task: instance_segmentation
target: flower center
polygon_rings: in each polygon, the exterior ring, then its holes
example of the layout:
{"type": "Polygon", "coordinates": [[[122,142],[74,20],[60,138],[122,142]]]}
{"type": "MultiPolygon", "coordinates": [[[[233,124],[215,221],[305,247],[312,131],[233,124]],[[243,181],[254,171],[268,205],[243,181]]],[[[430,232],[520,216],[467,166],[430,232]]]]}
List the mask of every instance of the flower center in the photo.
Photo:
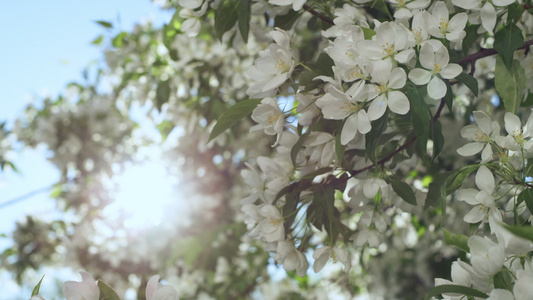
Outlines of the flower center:
{"type": "Polygon", "coordinates": [[[442,70],[442,65],[440,64],[434,64],[434,66],[433,70],[434,74],[437,74],[441,72],[442,70]]]}
{"type": "Polygon", "coordinates": [[[275,114],[269,114],[267,120],[269,125],[272,125],[278,121],[279,117],[279,115],[275,114]]]}
{"type": "Polygon", "coordinates": [[[290,70],[290,66],[285,60],[280,57],[277,57],[276,60],[275,67],[280,73],[284,73],[289,71],[290,70]]]}
{"type": "Polygon", "coordinates": [[[440,31],[443,35],[444,34],[447,32],[449,23],[449,20],[442,18],[441,18],[439,23],[440,31]]]}
{"type": "Polygon", "coordinates": [[[384,54],[388,56],[393,56],[394,54],[394,44],[385,43],[385,45],[382,45],[383,51],[384,54]]]}

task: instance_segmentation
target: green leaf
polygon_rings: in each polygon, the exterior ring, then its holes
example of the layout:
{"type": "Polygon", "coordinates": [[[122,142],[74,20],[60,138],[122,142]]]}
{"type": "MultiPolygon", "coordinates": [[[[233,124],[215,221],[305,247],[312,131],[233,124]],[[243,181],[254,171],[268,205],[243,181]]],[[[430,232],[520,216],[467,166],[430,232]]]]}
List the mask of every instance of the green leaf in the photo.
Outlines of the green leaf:
{"type": "Polygon", "coordinates": [[[522,202],[523,201],[525,201],[526,205],[529,210],[529,211],[533,213],[533,193],[532,189],[528,188],[527,188],[521,192],[518,196],[518,204],[522,202]]]}
{"type": "Polygon", "coordinates": [[[163,141],[165,141],[170,133],[174,128],[174,124],[171,122],[167,120],[163,120],[161,123],[156,126],[160,133],[163,141]]]}
{"type": "Polygon", "coordinates": [[[107,29],[109,29],[113,27],[112,23],[105,21],[99,20],[94,22],[96,23],[103,27],[107,29]]]}
{"type": "Polygon", "coordinates": [[[107,284],[100,280],[98,280],[97,283],[98,287],[100,291],[100,300],[121,300],[117,293],[109,286],[107,284]]]}
{"type": "Polygon", "coordinates": [[[431,137],[433,141],[433,158],[437,157],[440,153],[442,150],[444,146],[444,137],[442,133],[442,128],[440,123],[438,120],[432,124],[431,129],[431,137]]]}
{"type": "Polygon", "coordinates": [[[376,148],[378,143],[377,142],[378,139],[383,133],[387,127],[388,114],[387,112],[380,118],[371,122],[372,127],[370,131],[365,136],[365,154],[372,162],[376,163],[377,159],[377,153],[376,148]]]}
{"type": "Polygon", "coordinates": [[[127,37],[127,32],[120,32],[112,41],[112,45],[116,48],[120,48],[123,46],[126,35],[127,37]]]}
{"type": "Polygon", "coordinates": [[[291,151],[290,155],[293,166],[296,167],[296,160],[298,153],[302,147],[302,146],[309,135],[310,135],[311,131],[312,130],[308,130],[302,135],[301,135],[297,142],[294,145],[291,149],[291,151]]]}
{"type": "Polygon", "coordinates": [[[450,81],[445,81],[446,87],[447,87],[447,91],[444,97],[445,102],[447,107],[450,112],[452,112],[453,101],[454,99],[452,88],[449,82],[450,81]]]}
{"type": "Polygon", "coordinates": [[[519,237],[526,239],[530,241],[533,241],[533,227],[529,226],[515,227],[517,226],[510,226],[506,224],[502,224],[503,227],[512,233],[519,237]]]}
{"type": "Polygon", "coordinates": [[[335,149],[337,160],[337,164],[340,165],[341,165],[343,160],[346,148],[346,145],[342,145],[341,142],[341,134],[338,134],[335,138],[335,149]]]}
{"type": "Polygon", "coordinates": [[[515,2],[507,6],[507,23],[515,23],[515,22],[519,21],[525,9],[524,8],[521,4],[515,1],[515,2]]]}
{"type": "Polygon", "coordinates": [[[515,24],[511,22],[495,34],[495,38],[493,47],[499,54],[508,70],[511,70],[512,66],[513,58],[515,50],[522,46],[524,42],[524,39],[522,35],[522,31],[515,24]]]}
{"type": "Polygon", "coordinates": [[[244,42],[247,43],[248,39],[250,25],[251,13],[251,0],[241,0],[240,9],[238,19],[238,25],[239,31],[244,42]]]}
{"type": "Polygon", "coordinates": [[[429,136],[431,118],[429,113],[428,108],[423,96],[420,92],[418,88],[414,87],[410,89],[410,90],[407,96],[410,101],[410,108],[411,120],[413,127],[414,132],[417,138],[416,145],[417,143],[417,151],[420,157],[424,157],[426,155],[427,147],[427,143],[429,136]]]}
{"type": "Polygon", "coordinates": [[[495,288],[504,289],[511,291],[513,290],[512,276],[510,275],[509,271],[504,269],[504,270],[498,272],[493,278],[494,286],[495,288]]]}
{"type": "Polygon", "coordinates": [[[103,38],[103,35],[99,35],[96,39],[91,42],[91,44],[96,45],[100,45],[103,40],[104,36],[103,38]]]}
{"type": "Polygon", "coordinates": [[[408,203],[416,206],[417,205],[416,198],[415,194],[411,188],[408,184],[402,181],[390,178],[389,179],[389,180],[393,189],[395,193],[399,195],[402,199],[408,203]]]}
{"type": "Polygon", "coordinates": [[[469,51],[474,43],[480,38],[480,34],[477,33],[478,30],[480,26],[479,24],[477,25],[470,25],[465,28],[466,35],[462,43],[462,51],[464,55],[470,54],[469,53],[469,51]]]}
{"type": "Polygon", "coordinates": [[[155,106],[158,110],[161,113],[162,105],[168,102],[170,97],[171,90],[170,87],[169,82],[170,81],[167,80],[163,81],[159,81],[156,91],[155,102],[155,106]]]}
{"type": "Polygon", "coordinates": [[[427,208],[430,206],[435,206],[440,203],[440,206],[445,205],[446,191],[445,187],[446,187],[445,183],[446,179],[449,175],[449,171],[444,173],[440,173],[432,175],[433,179],[431,183],[429,184],[424,207],[427,208]]]}
{"type": "Polygon", "coordinates": [[[316,64],[315,62],[313,70],[319,71],[320,74],[332,77],[334,76],[334,73],[332,68],[334,64],[334,62],[331,57],[327,54],[325,53],[321,53],[317,59],[316,64]]]}
{"type": "Polygon", "coordinates": [[[430,300],[431,298],[444,293],[456,293],[464,295],[469,296],[477,297],[485,299],[489,297],[488,296],[482,292],[472,288],[464,286],[458,285],[441,285],[435,287],[430,290],[424,299],[426,300],[430,300]]]}
{"type": "Polygon", "coordinates": [[[241,0],[222,0],[215,12],[215,32],[218,39],[221,40],[224,33],[231,29],[235,24],[239,18],[239,12],[241,12],[241,0]]]}
{"type": "Polygon", "coordinates": [[[299,19],[299,12],[297,12],[291,9],[287,14],[276,16],[274,20],[274,28],[278,27],[284,30],[290,30],[295,22],[299,19]]]}
{"type": "Polygon", "coordinates": [[[360,27],[363,31],[364,35],[364,39],[367,40],[371,40],[373,36],[377,35],[375,31],[371,29],[366,27],[360,26],[360,27]]]}
{"type": "Polygon", "coordinates": [[[513,60],[511,69],[508,69],[505,65],[503,59],[499,56],[496,57],[495,76],[495,87],[507,111],[515,114],[525,96],[526,82],[526,78],[524,69],[517,60],[513,60]]]}
{"type": "Polygon", "coordinates": [[[40,288],[42,281],[43,280],[45,276],[43,275],[41,279],[38,283],[34,288],[31,295],[32,297],[38,295],[39,293],[40,288]]]}
{"type": "Polygon", "coordinates": [[[243,117],[247,116],[258,106],[262,99],[250,99],[239,102],[224,112],[220,117],[214,127],[209,137],[208,142],[212,140],[225,131],[238,123],[243,117]]]}
{"type": "Polygon", "coordinates": [[[450,174],[447,184],[446,191],[448,192],[452,192],[456,189],[460,187],[463,181],[474,171],[478,169],[480,165],[475,164],[477,165],[470,165],[462,167],[450,174]]]}
{"type": "Polygon", "coordinates": [[[468,244],[468,239],[469,239],[466,235],[452,233],[443,228],[444,238],[446,244],[454,246],[467,253],[469,253],[470,252],[468,244]]]}
{"type": "Polygon", "coordinates": [[[477,98],[478,95],[478,91],[479,93],[478,86],[478,81],[474,77],[470,75],[465,73],[460,73],[456,78],[468,87],[473,93],[477,98]]]}

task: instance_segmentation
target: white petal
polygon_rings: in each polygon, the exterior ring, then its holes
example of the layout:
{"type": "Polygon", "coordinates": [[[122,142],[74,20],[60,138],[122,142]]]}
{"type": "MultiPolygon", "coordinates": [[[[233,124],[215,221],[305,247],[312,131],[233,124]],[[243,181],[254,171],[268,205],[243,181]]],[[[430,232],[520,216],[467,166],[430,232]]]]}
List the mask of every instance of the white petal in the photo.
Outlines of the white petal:
{"type": "Polygon", "coordinates": [[[504,117],[505,127],[508,134],[512,135],[516,135],[520,133],[521,131],[521,127],[522,127],[520,119],[515,115],[507,111],[504,117]]]}
{"type": "Polygon", "coordinates": [[[411,70],[408,76],[411,81],[417,85],[422,85],[427,84],[430,80],[432,75],[429,71],[422,69],[418,68],[414,68],[416,69],[411,70]]]}
{"type": "Polygon", "coordinates": [[[469,156],[474,155],[478,153],[482,150],[484,145],[482,143],[474,142],[473,143],[469,143],[457,149],[458,154],[459,154],[462,156],[469,156]]]}
{"type": "Polygon", "coordinates": [[[385,113],[387,106],[386,99],[384,95],[381,95],[374,99],[370,105],[367,113],[370,120],[375,120],[380,118],[385,113]]]}
{"type": "Polygon", "coordinates": [[[457,64],[451,63],[453,64],[449,64],[444,68],[442,69],[440,73],[442,77],[446,79],[450,79],[454,78],[459,75],[462,71],[463,70],[461,66],[457,64]]]}
{"type": "Polygon", "coordinates": [[[419,60],[421,64],[425,69],[429,69],[432,70],[434,66],[435,62],[435,51],[433,47],[430,43],[425,43],[421,48],[419,58],[419,60]]]}
{"type": "Polygon", "coordinates": [[[344,145],[348,144],[355,136],[357,132],[357,119],[355,114],[348,117],[345,122],[341,132],[341,144],[344,145]]]}
{"type": "Polygon", "coordinates": [[[427,90],[429,96],[435,100],[439,100],[445,96],[447,90],[446,85],[441,79],[436,76],[428,83],[427,90]]]}
{"type": "Polygon", "coordinates": [[[486,134],[489,135],[492,131],[492,121],[488,115],[484,112],[482,111],[475,111],[473,112],[476,124],[478,124],[479,128],[486,134]]]}
{"type": "Polygon", "coordinates": [[[488,194],[492,194],[494,190],[495,186],[494,177],[490,170],[485,166],[483,164],[479,169],[476,174],[475,181],[477,186],[483,191],[487,192],[488,194]]]}
{"type": "Polygon", "coordinates": [[[482,7],[481,12],[481,17],[482,25],[485,30],[490,33],[492,33],[496,23],[497,14],[493,6],[490,2],[488,2],[482,7]]]}
{"type": "Polygon", "coordinates": [[[357,124],[359,132],[360,132],[363,134],[364,134],[368,133],[371,129],[371,123],[368,115],[365,110],[361,110],[357,115],[357,124]]]}
{"type": "Polygon", "coordinates": [[[399,91],[390,91],[388,97],[388,106],[390,110],[396,113],[401,115],[405,114],[409,111],[410,107],[408,98],[405,94],[399,91]]]}
{"type": "Polygon", "coordinates": [[[488,210],[484,207],[480,205],[474,207],[464,216],[463,220],[468,223],[477,223],[481,221],[485,218],[486,215],[488,210]]]}
{"type": "Polygon", "coordinates": [[[405,71],[401,68],[397,68],[393,69],[390,75],[389,82],[389,88],[394,89],[399,89],[405,86],[406,81],[407,77],[405,71]]]}

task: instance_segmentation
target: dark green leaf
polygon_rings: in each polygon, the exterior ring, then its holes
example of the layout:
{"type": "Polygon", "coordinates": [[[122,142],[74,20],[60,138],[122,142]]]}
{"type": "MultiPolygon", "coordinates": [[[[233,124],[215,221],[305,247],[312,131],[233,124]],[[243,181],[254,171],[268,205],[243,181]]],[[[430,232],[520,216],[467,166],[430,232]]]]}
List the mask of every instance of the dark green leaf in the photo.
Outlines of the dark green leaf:
{"type": "Polygon", "coordinates": [[[386,113],[380,118],[371,122],[372,127],[370,131],[365,136],[365,154],[372,162],[376,163],[377,159],[376,158],[377,153],[376,149],[377,145],[377,141],[381,136],[387,127],[388,112],[384,112],[386,113]]]}
{"type": "Polygon", "coordinates": [[[515,114],[524,99],[526,86],[526,78],[524,69],[517,60],[513,60],[511,69],[509,70],[505,65],[501,56],[496,56],[495,77],[495,87],[507,111],[515,114]]]}
{"type": "Polygon", "coordinates": [[[415,194],[409,185],[405,182],[389,178],[389,180],[394,191],[397,194],[405,201],[408,203],[416,206],[417,205],[416,198],[415,194]]]}
{"type": "Polygon", "coordinates": [[[525,201],[527,207],[532,214],[533,212],[533,192],[531,188],[527,188],[521,192],[518,197],[518,202],[520,203],[523,201],[525,201]]]}
{"type": "Polygon", "coordinates": [[[38,283],[34,288],[31,295],[32,297],[38,295],[39,293],[40,288],[43,278],[44,280],[44,274],[41,279],[38,283]]]}
{"type": "Polygon", "coordinates": [[[524,11],[524,7],[519,3],[515,1],[515,2],[507,6],[507,23],[514,23],[520,20],[521,17],[524,11]]]}
{"type": "Polygon", "coordinates": [[[442,150],[444,146],[444,137],[442,133],[442,128],[440,122],[437,120],[431,127],[432,132],[433,148],[433,158],[435,158],[442,150]]]}
{"type": "Polygon", "coordinates": [[[429,300],[433,297],[437,296],[444,293],[456,293],[468,296],[478,297],[485,299],[489,297],[482,292],[472,288],[464,286],[458,285],[441,285],[435,287],[430,290],[424,299],[429,300]]]}
{"type": "Polygon", "coordinates": [[[455,246],[461,250],[466,252],[466,254],[470,252],[468,244],[468,239],[469,239],[466,235],[452,233],[446,230],[447,229],[441,229],[443,230],[445,243],[449,245],[455,246]]]}
{"type": "Polygon", "coordinates": [[[478,81],[474,77],[470,75],[465,73],[460,73],[456,78],[468,87],[473,93],[477,98],[478,95],[478,81]]]}
{"type": "Polygon", "coordinates": [[[170,81],[166,80],[165,81],[161,81],[159,82],[156,90],[155,102],[155,106],[161,113],[162,105],[168,102],[170,97],[171,90],[170,87],[169,82],[170,81]]]}
{"type": "Polygon", "coordinates": [[[105,21],[99,20],[94,22],[96,23],[103,27],[107,29],[109,29],[113,27],[112,23],[105,21]]]}
{"type": "Polygon", "coordinates": [[[480,38],[480,34],[477,33],[478,30],[480,26],[479,24],[477,25],[470,25],[465,28],[466,35],[462,43],[462,51],[464,55],[470,54],[469,51],[474,43],[480,38]]]}
{"type": "Polygon", "coordinates": [[[98,287],[100,291],[100,300],[121,300],[117,293],[109,286],[107,284],[100,280],[98,280],[97,283],[98,287]]]}
{"type": "Polygon", "coordinates": [[[208,142],[212,140],[225,131],[235,125],[244,117],[249,115],[258,105],[261,101],[261,99],[250,99],[239,102],[230,108],[221,115],[210,134],[208,142]]]}
{"type": "Polygon", "coordinates": [[[240,10],[239,12],[238,23],[239,31],[244,42],[247,43],[248,39],[250,25],[251,11],[251,0],[241,0],[240,10]]]}
{"type": "Polygon", "coordinates": [[[295,211],[298,205],[301,191],[295,190],[285,195],[285,204],[282,209],[282,214],[285,220],[284,219],[284,224],[285,232],[289,232],[296,217],[296,215],[295,211]]]}
{"type": "Polygon", "coordinates": [[[430,125],[431,117],[429,113],[428,108],[423,96],[420,92],[418,88],[415,87],[410,89],[409,93],[407,95],[410,101],[410,109],[411,119],[413,127],[414,132],[417,138],[416,142],[417,146],[417,151],[420,157],[425,157],[427,150],[427,143],[429,136],[430,125]]]}
{"type": "Polygon", "coordinates": [[[231,29],[235,24],[239,18],[239,13],[241,10],[241,0],[222,0],[215,12],[215,30],[217,38],[221,40],[224,33],[231,29]]]}
{"type": "Polygon", "coordinates": [[[454,98],[451,86],[449,82],[450,81],[445,81],[445,83],[447,87],[447,91],[444,97],[446,105],[449,111],[452,112],[453,100],[454,98]]]}
{"type": "Polygon", "coordinates": [[[519,237],[526,239],[530,241],[533,241],[533,227],[529,226],[525,226],[519,227],[511,226],[504,224],[503,223],[504,228],[505,228],[512,233],[519,237]]]}
{"type": "Polygon", "coordinates": [[[510,291],[514,290],[513,289],[512,277],[510,274],[508,270],[503,270],[499,272],[493,277],[494,287],[500,289],[504,289],[510,291]]]}
{"type": "Polygon", "coordinates": [[[424,207],[427,208],[430,206],[435,206],[439,203],[442,208],[442,203],[445,203],[446,193],[446,189],[445,181],[449,174],[448,172],[444,173],[440,173],[432,175],[433,179],[431,183],[429,184],[424,207]]]}
{"type": "Polygon", "coordinates": [[[289,30],[291,29],[293,24],[299,19],[299,12],[293,11],[295,10],[291,10],[286,14],[277,16],[274,20],[274,27],[278,27],[284,30],[289,30]]]}
{"type": "Polygon", "coordinates": [[[334,76],[333,70],[332,68],[334,64],[334,62],[329,55],[325,53],[321,53],[318,58],[314,66],[315,66],[314,70],[319,70],[320,74],[332,77],[334,76]]]}
{"type": "Polygon", "coordinates": [[[296,167],[296,160],[298,153],[302,147],[305,141],[310,134],[311,132],[311,130],[307,130],[307,132],[300,136],[300,137],[291,150],[291,155],[290,155],[293,166],[296,167]]]}
{"type": "Polygon", "coordinates": [[[508,70],[511,70],[513,66],[512,67],[513,58],[515,50],[522,46],[524,42],[524,39],[522,35],[522,31],[514,23],[510,22],[503,28],[495,34],[495,38],[493,47],[499,54],[508,70]]]}
{"type": "Polygon", "coordinates": [[[341,144],[340,134],[338,134],[335,138],[335,149],[337,160],[337,164],[340,166],[342,163],[344,157],[345,149],[346,151],[346,146],[341,144]]]}
{"type": "Polygon", "coordinates": [[[479,165],[470,165],[462,167],[452,173],[451,174],[447,182],[446,191],[448,192],[452,192],[456,189],[460,187],[462,183],[471,173],[479,168],[479,165]]]}

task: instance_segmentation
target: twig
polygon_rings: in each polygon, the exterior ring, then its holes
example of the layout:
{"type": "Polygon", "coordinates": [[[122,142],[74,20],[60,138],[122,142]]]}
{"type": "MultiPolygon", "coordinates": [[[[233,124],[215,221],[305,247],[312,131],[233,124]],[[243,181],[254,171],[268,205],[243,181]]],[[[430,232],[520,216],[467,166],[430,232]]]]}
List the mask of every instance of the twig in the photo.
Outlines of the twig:
{"type": "Polygon", "coordinates": [[[304,4],[303,8],[307,11],[321,19],[326,22],[332,25],[335,25],[333,21],[329,18],[316,11],[310,7],[306,4],[304,4]]]}
{"type": "MultiPolygon", "coordinates": [[[[482,48],[481,50],[475,53],[466,56],[457,62],[458,64],[463,65],[469,63],[471,64],[471,68],[470,75],[473,75],[473,71],[475,70],[475,61],[482,58],[494,55],[498,53],[495,49],[490,49],[482,48]]],[[[533,46],[533,40],[530,40],[525,42],[523,46],[520,47],[516,50],[524,49],[528,49],[532,44],[533,46]]]]}

